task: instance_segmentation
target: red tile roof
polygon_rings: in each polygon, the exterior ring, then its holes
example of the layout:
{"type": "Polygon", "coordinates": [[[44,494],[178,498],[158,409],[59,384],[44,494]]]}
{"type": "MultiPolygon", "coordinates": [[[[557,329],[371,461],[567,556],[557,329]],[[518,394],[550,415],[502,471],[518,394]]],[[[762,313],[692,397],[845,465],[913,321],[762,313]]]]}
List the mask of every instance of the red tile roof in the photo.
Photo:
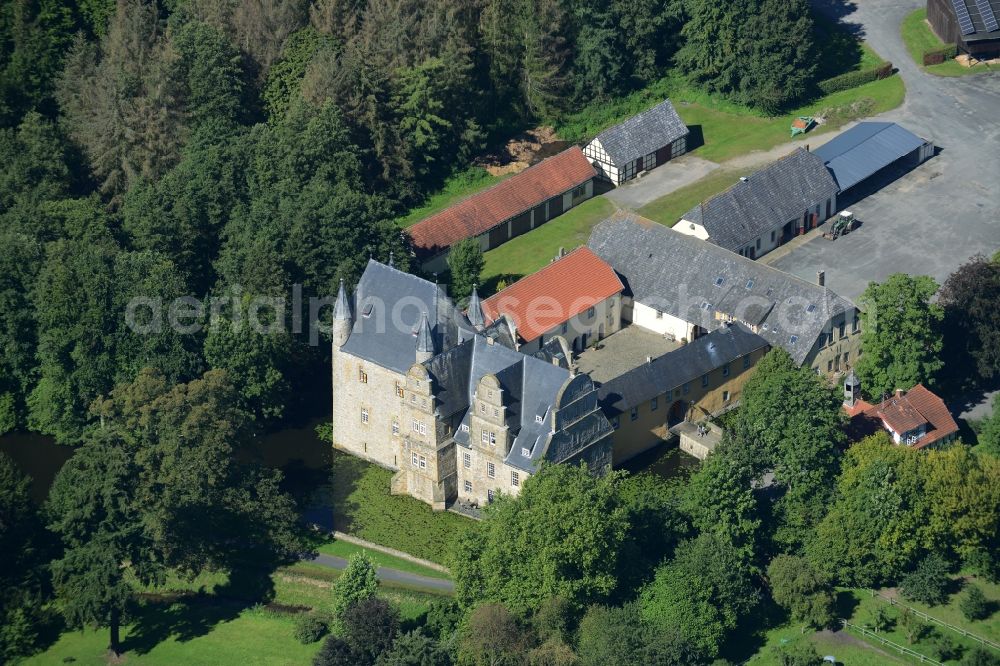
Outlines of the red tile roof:
{"type": "Polygon", "coordinates": [[[408,231],[416,248],[425,252],[442,250],[463,239],[476,236],[554,197],[585,183],[596,175],[594,168],[579,148],[574,146],[448,208],[415,224],[408,231]]]}
{"type": "Polygon", "coordinates": [[[927,423],[927,433],[914,444],[914,448],[923,448],[941,439],[958,432],[958,426],[942,400],[921,384],[917,384],[909,391],[899,396],[892,396],[876,406],[860,401],[852,409],[845,406],[845,410],[852,418],[852,424],[858,432],[865,429],[866,423],[878,422],[900,435],[927,423]]]}
{"type": "Polygon", "coordinates": [[[537,272],[522,279],[482,302],[484,315],[490,323],[504,314],[512,318],[519,336],[526,342],[533,341],[546,332],[623,290],[623,285],[614,270],[584,245],[537,272]]]}

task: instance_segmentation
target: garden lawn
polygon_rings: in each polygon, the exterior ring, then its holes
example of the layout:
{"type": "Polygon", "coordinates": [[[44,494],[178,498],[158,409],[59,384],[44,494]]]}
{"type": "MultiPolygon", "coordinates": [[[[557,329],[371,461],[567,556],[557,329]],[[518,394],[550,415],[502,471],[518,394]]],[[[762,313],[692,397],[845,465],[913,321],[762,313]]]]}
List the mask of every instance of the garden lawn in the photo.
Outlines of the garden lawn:
{"type": "Polygon", "coordinates": [[[487,296],[496,291],[498,282],[502,279],[508,284],[543,267],[553,259],[561,247],[568,251],[587,243],[592,227],[615,212],[616,206],[605,197],[599,196],[587,201],[529,232],[517,237],[486,253],[482,276],[484,283],[480,295],[487,296]]]}
{"type": "Polygon", "coordinates": [[[781,666],[774,652],[779,645],[789,645],[804,641],[811,642],[821,657],[828,655],[834,656],[838,664],[849,666],[873,666],[900,665],[916,663],[901,655],[891,655],[883,653],[863,642],[860,635],[840,632],[835,633],[807,631],[804,635],[798,626],[785,626],[767,631],[765,636],[766,642],[754,655],[744,662],[745,666],[781,666]]]}
{"type": "Polygon", "coordinates": [[[450,512],[435,512],[425,503],[407,496],[395,496],[390,494],[391,471],[338,451],[333,451],[331,481],[327,487],[328,500],[333,508],[333,521],[335,529],[369,541],[405,552],[420,558],[447,565],[449,554],[457,538],[472,525],[472,520],[450,512]]]}
{"type": "Polygon", "coordinates": [[[959,607],[959,602],[964,596],[961,591],[951,595],[947,604],[931,607],[918,602],[902,599],[903,603],[934,617],[984,638],[1000,643],[1000,585],[990,583],[980,579],[973,579],[968,582],[980,588],[989,602],[993,605],[994,611],[992,615],[983,620],[969,621],[962,614],[959,607]]]}
{"type": "Polygon", "coordinates": [[[494,176],[481,167],[471,167],[466,170],[453,175],[446,180],[442,188],[436,193],[428,197],[424,204],[411,210],[404,216],[396,220],[397,225],[402,228],[406,228],[425,218],[430,216],[477,192],[493,185],[504,179],[507,176],[494,176]]]}
{"type": "Polygon", "coordinates": [[[700,180],[653,201],[638,210],[639,214],[666,226],[671,227],[687,212],[700,203],[723,191],[737,182],[742,173],[734,170],[718,169],[700,180]]]}
{"type": "Polygon", "coordinates": [[[946,44],[940,40],[927,23],[927,15],[926,8],[921,8],[908,15],[904,20],[901,26],[901,34],[908,51],[915,63],[929,73],[941,76],[962,76],[992,71],[988,65],[979,65],[971,68],[960,65],[957,61],[950,59],[938,65],[923,67],[923,55],[925,51],[943,48],[946,44]]]}
{"type": "Polygon", "coordinates": [[[345,541],[333,540],[318,547],[318,552],[347,559],[358,553],[367,553],[378,567],[384,567],[432,578],[447,579],[452,578],[447,574],[437,570],[422,566],[413,562],[377,551],[368,549],[345,541]]]}

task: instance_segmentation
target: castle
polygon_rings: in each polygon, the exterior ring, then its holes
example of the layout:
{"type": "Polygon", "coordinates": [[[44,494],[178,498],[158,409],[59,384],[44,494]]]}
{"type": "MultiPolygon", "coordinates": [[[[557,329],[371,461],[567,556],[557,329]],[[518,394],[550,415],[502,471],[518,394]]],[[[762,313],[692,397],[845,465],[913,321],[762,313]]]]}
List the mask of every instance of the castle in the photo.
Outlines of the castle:
{"type": "Polygon", "coordinates": [[[543,462],[566,463],[586,462],[596,473],[610,468],[612,457],[612,427],[598,406],[598,394],[589,376],[572,372],[565,341],[555,340],[531,356],[516,350],[514,333],[505,319],[487,325],[475,291],[464,315],[438,285],[370,259],[351,299],[341,283],[335,307],[332,331],[333,443],[334,447],[393,470],[392,493],[411,495],[442,511],[456,501],[481,506],[492,500],[497,493],[518,494],[521,485],[543,462]]]}

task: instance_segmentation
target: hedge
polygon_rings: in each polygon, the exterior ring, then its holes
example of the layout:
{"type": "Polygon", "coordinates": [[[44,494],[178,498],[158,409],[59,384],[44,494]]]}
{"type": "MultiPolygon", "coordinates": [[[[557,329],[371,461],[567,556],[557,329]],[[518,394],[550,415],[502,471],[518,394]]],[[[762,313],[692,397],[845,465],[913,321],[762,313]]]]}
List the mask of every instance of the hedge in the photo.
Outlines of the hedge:
{"type": "Polygon", "coordinates": [[[822,81],[818,83],[818,88],[825,95],[851,89],[870,82],[887,78],[893,74],[893,67],[891,62],[887,62],[877,67],[865,70],[848,72],[822,81]]]}
{"type": "Polygon", "coordinates": [[[947,45],[940,48],[928,50],[923,53],[923,65],[926,66],[940,64],[947,60],[955,58],[958,54],[958,49],[957,45],[947,45]]]}

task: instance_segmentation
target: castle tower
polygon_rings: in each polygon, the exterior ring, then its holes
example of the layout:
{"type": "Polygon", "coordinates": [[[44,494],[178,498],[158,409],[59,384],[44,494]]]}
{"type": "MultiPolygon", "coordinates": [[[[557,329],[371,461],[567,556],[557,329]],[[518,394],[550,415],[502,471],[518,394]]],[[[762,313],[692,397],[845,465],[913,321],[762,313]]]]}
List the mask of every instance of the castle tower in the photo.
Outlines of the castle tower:
{"type": "Polygon", "coordinates": [[[423,363],[433,358],[435,354],[433,336],[428,321],[426,311],[422,316],[417,336],[416,351],[416,363],[423,363]]]}
{"type": "Polygon", "coordinates": [[[336,348],[343,346],[347,341],[351,333],[352,325],[352,315],[350,305],[347,298],[343,280],[341,278],[337,299],[335,303],[332,330],[333,346],[336,348]]]}
{"type": "Polygon", "coordinates": [[[477,292],[477,285],[473,285],[467,311],[467,316],[469,321],[477,331],[482,331],[485,326],[485,317],[482,308],[481,302],[477,292]]]}

